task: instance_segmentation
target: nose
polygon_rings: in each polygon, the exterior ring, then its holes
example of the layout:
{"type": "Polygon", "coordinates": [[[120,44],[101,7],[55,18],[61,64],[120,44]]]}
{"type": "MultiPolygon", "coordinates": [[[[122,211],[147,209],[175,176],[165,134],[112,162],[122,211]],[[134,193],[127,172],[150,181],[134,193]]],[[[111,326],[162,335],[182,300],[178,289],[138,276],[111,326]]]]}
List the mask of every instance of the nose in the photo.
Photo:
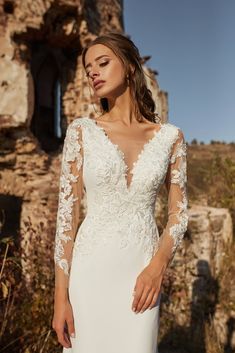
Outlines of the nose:
{"type": "Polygon", "coordinates": [[[90,74],[91,79],[95,79],[98,75],[99,77],[99,72],[96,70],[92,70],[90,73],[90,74]]]}

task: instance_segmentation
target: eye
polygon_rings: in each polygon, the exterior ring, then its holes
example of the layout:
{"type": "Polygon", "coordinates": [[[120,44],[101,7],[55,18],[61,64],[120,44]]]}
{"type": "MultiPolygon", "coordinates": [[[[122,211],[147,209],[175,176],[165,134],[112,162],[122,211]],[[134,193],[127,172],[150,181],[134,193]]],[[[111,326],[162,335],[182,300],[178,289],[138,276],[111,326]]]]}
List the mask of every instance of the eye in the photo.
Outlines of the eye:
{"type": "MultiPolygon", "coordinates": [[[[106,61],[101,63],[100,62],[99,66],[103,67],[107,65],[109,62],[110,61],[106,61]]],[[[88,72],[86,72],[86,77],[88,77],[88,79],[91,71],[88,72]]]]}
{"type": "Polygon", "coordinates": [[[100,67],[101,65],[102,67],[107,65],[109,62],[110,61],[105,61],[107,62],[100,63],[100,67]]]}

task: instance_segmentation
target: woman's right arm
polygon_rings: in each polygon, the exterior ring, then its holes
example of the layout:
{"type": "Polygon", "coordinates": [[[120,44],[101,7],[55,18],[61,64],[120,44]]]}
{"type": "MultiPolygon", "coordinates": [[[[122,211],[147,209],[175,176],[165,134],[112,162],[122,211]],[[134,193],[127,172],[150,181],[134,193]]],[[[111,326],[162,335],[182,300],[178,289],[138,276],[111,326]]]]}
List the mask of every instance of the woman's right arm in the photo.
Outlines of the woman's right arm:
{"type": "Polygon", "coordinates": [[[65,347],[71,347],[70,339],[64,331],[65,324],[67,324],[69,335],[74,334],[74,328],[72,310],[68,297],[69,277],[71,264],[72,252],[75,238],[78,228],[80,216],[80,206],[83,193],[82,166],[83,166],[82,133],[78,118],[68,126],[63,146],[61,167],[58,206],[56,226],[55,245],[54,252],[55,274],[54,315],[52,325],[56,332],[60,343],[65,347]]]}

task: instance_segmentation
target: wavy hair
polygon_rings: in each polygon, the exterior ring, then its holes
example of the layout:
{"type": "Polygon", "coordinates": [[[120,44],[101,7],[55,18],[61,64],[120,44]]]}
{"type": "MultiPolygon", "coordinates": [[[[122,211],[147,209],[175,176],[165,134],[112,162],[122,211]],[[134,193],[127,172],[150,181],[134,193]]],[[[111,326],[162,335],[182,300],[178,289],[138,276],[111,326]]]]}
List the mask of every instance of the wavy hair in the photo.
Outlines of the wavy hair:
{"type": "MultiPolygon", "coordinates": [[[[97,44],[101,44],[106,46],[113,51],[116,56],[120,59],[124,66],[125,73],[128,78],[130,90],[131,98],[138,121],[143,121],[142,116],[152,122],[156,122],[159,120],[159,116],[155,111],[156,106],[152,96],[152,92],[148,89],[144,71],[142,67],[141,59],[139,51],[133,42],[126,36],[116,32],[111,32],[98,36],[85,47],[82,52],[82,64],[85,69],[85,55],[90,47],[97,44]],[[134,70],[131,70],[131,65],[134,70]]],[[[101,98],[100,103],[102,112],[106,112],[109,110],[107,98],[101,98]]]]}

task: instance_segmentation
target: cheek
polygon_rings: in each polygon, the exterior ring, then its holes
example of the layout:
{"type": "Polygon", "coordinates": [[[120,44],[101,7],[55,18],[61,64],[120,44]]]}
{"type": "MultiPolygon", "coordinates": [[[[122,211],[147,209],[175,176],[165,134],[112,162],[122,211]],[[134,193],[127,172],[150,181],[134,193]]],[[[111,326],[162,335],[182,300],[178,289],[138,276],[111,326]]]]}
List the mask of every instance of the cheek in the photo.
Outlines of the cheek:
{"type": "Polygon", "coordinates": [[[114,64],[108,68],[107,73],[107,81],[111,81],[109,83],[112,85],[118,85],[123,84],[125,80],[125,75],[122,66],[119,65],[121,64],[114,64]]]}

